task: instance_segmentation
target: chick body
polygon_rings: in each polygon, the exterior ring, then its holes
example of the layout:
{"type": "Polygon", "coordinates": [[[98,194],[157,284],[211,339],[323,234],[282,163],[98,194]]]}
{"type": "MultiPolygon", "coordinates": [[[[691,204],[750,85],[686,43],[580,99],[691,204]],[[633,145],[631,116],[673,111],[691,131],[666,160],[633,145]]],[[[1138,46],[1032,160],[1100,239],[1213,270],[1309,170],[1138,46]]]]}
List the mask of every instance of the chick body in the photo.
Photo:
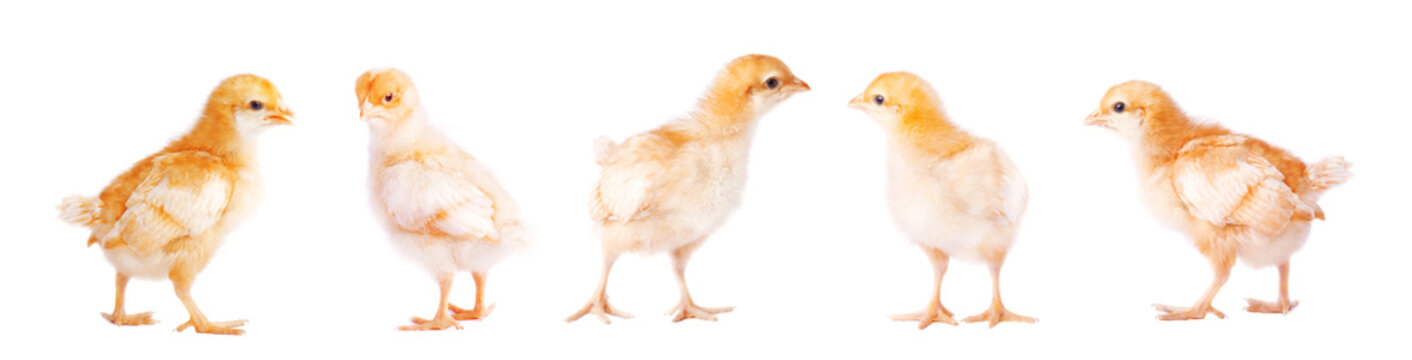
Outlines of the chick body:
{"type": "Polygon", "coordinates": [[[397,249],[436,277],[441,295],[437,310],[432,319],[412,318],[414,325],[402,326],[401,330],[439,330],[462,327],[455,320],[483,319],[490,311],[484,300],[487,271],[509,254],[526,245],[525,232],[521,224],[518,204],[483,165],[432,127],[420,102],[419,94],[407,74],[395,69],[375,69],[362,74],[357,81],[355,92],[360,102],[360,117],[368,124],[370,131],[369,181],[373,208],[397,249]],[[463,310],[449,303],[448,296],[454,275],[458,270],[471,272],[477,286],[475,307],[463,310]]]}
{"type": "Polygon", "coordinates": [[[888,203],[895,222],[910,238],[927,252],[934,268],[935,280],[932,301],[920,312],[894,316],[895,320],[918,321],[921,329],[935,322],[956,324],[951,312],[942,306],[939,294],[942,280],[951,258],[986,262],[992,274],[992,306],[983,313],[966,318],[966,322],[988,321],[991,327],[1003,321],[1035,322],[1034,318],[1014,314],[1004,307],[999,294],[999,272],[1014,241],[1028,200],[1027,185],[1014,164],[994,141],[972,135],[951,123],[942,110],[940,100],[929,84],[913,73],[893,72],[879,75],[865,91],[850,102],[850,106],[865,112],[879,124],[887,135],[889,147],[888,203]]]}
{"type": "Polygon", "coordinates": [[[1350,163],[1340,157],[1330,157],[1315,163],[1306,163],[1285,150],[1253,137],[1234,133],[1221,125],[1193,122],[1159,86],[1145,81],[1131,81],[1111,87],[1085,123],[1110,128],[1128,141],[1139,177],[1143,202],[1162,224],[1185,234],[1211,263],[1215,274],[1212,285],[1191,308],[1158,305],[1161,320],[1201,319],[1210,312],[1224,319],[1224,314],[1211,306],[1212,300],[1226,281],[1237,258],[1253,267],[1276,265],[1280,273],[1280,294],[1276,303],[1250,299],[1248,311],[1286,313],[1298,304],[1288,300],[1287,286],[1290,257],[1307,241],[1312,220],[1325,218],[1317,202],[1325,191],[1348,180],[1350,163]]]}
{"type": "Polygon", "coordinates": [[[223,323],[209,322],[191,299],[190,288],[228,232],[254,208],[259,197],[261,184],[256,164],[255,138],[269,125],[290,124],[291,113],[284,105],[280,94],[268,80],[252,75],[238,75],[226,79],[212,91],[202,115],[192,129],[160,151],[138,162],[110,183],[97,198],[69,197],[60,204],[60,216],[64,221],[89,227],[92,231],[87,244],[101,244],[105,256],[117,271],[115,311],[103,316],[115,325],[143,325],[153,323],[149,313],[125,314],[124,303],[126,284],[131,277],[170,279],[192,318],[177,329],[192,327],[200,333],[242,334],[243,320],[223,323]]]}

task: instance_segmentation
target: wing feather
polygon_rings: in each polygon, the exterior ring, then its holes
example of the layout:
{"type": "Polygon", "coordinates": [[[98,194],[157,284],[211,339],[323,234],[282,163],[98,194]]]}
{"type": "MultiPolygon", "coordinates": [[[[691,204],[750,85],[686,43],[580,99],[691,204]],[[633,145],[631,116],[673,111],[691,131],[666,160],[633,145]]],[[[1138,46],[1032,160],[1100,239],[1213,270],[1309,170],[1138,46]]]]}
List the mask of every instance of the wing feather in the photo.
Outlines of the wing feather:
{"type": "Polygon", "coordinates": [[[1312,210],[1285,183],[1283,174],[1272,164],[1249,149],[1245,144],[1249,139],[1239,135],[1226,135],[1198,139],[1189,143],[1182,149],[1172,167],[1173,186],[1179,198],[1193,216],[1220,226],[1235,225],[1249,226],[1264,233],[1280,233],[1295,217],[1312,215],[1312,210]]]}
{"type": "Polygon", "coordinates": [[[113,227],[101,240],[106,248],[125,244],[141,253],[167,248],[174,241],[203,234],[214,227],[222,217],[232,195],[235,176],[218,158],[203,152],[178,152],[153,158],[154,167],[138,186],[126,202],[126,210],[115,223],[113,227]]]}
{"type": "Polygon", "coordinates": [[[397,163],[383,169],[380,194],[394,223],[404,231],[459,237],[496,237],[496,231],[493,220],[495,210],[493,200],[456,166],[441,156],[423,156],[397,163]]]}

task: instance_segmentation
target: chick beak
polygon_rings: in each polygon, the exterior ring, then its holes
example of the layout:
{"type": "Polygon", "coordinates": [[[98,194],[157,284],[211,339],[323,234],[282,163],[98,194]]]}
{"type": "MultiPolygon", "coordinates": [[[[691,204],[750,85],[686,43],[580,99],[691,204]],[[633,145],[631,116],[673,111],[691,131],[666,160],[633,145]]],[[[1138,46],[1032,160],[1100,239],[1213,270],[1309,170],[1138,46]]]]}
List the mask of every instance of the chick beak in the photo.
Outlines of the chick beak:
{"type": "Polygon", "coordinates": [[[1108,127],[1108,121],[1102,117],[1100,111],[1094,111],[1087,116],[1084,122],[1085,125],[1089,125],[1091,126],[1095,125],[1099,126],[1108,127]]]}
{"type": "Polygon", "coordinates": [[[359,111],[359,115],[360,119],[362,119],[367,111],[371,109],[372,105],[370,102],[365,100],[360,106],[359,111]]]}
{"type": "Polygon", "coordinates": [[[812,90],[810,86],[804,81],[796,78],[793,82],[793,88],[792,92],[796,93],[810,91],[812,90]]]}
{"type": "Polygon", "coordinates": [[[849,107],[856,109],[863,110],[866,102],[864,95],[860,94],[852,99],[848,104],[849,107]]]}
{"type": "Polygon", "coordinates": [[[266,119],[273,125],[292,125],[292,121],[293,115],[287,108],[280,108],[276,110],[276,112],[267,116],[266,119]]]}

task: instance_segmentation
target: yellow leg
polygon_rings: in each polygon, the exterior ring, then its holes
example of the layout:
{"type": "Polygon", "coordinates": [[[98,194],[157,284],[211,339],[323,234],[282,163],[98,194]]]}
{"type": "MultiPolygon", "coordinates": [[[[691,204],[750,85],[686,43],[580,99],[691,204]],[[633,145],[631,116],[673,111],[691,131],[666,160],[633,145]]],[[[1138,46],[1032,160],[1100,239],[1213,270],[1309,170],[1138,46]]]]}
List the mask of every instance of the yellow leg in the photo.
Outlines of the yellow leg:
{"type": "Polygon", "coordinates": [[[485,274],[477,272],[472,274],[476,284],[476,301],[473,309],[464,309],[448,303],[448,308],[452,313],[452,317],[456,320],[479,320],[485,318],[494,309],[494,305],[484,306],[485,281],[486,282],[485,274]]]}
{"type": "Polygon", "coordinates": [[[170,277],[172,281],[176,294],[188,311],[190,316],[188,321],[178,326],[175,330],[179,332],[191,327],[198,333],[229,335],[243,335],[245,330],[235,328],[245,325],[246,319],[222,322],[212,322],[208,320],[196,305],[190,293],[191,288],[194,282],[194,274],[188,274],[184,272],[174,272],[170,277]]]}
{"type": "Polygon", "coordinates": [[[152,317],[153,312],[145,312],[137,314],[126,314],[124,305],[125,297],[125,290],[130,277],[121,273],[117,273],[116,278],[116,292],[114,309],[112,313],[103,313],[102,317],[115,325],[124,326],[150,325],[157,323],[152,317]]]}
{"type": "Polygon", "coordinates": [[[997,252],[988,254],[987,261],[992,279],[992,303],[986,311],[976,315],[968,317],[963,320],[968,323],[987,321],[991,329],[1001,322],[1011,321],[1029,323],[1033,323],[1037,320],[1032,317],[1024,316],[1013,313],[1006,309],[1002,302],[999,287],[999,281],[1000,271],[1004,261],[1005,252],[997,252]]]}
{"type": "Polygon", "coordinates": [[[1289,262],[1278,265],[1280,279],[1278,300],[1275,302],[1267,302],[1255,299],[1246,299],[1250,305],[1246,307],[1246,311],[1258,313],[1273,313],[1286,314],[1298,305],[1298,301],[1290,302],[1288,293],[1289,262]]]}
{"type": "Polygon", "coordinates": [[[448,313],[448,297],[452,284],[454,273],[444,273],[438,275],[438,282],[440,290],[440,297],[437,311],[432,319],[425,319],[414,316],[411,320],[415,325],[407,325],[399,327],[399,330],[408,331],[435,330],[443,330],[449,328],[461,329],[462,327],[448,313]]]}
{"type": "Polygon", "coordinates": [[[699,241],[674,250],[672,254],[674,271],[679,287],[681,298],[679,304],[666,313],[675,314],[673,322],[677,322],[693,318],[710,321],[716,321],[716,314],[733,311],[733,307],[723,307],[715,308],[698,306],[692,300],[687,286],[684,274],[687,263],[691,254],[702,243],[699,241]]]}
{"type": "Polygon", "coordinates": [[[1200,299],[1191,308],[1154,304],[1155,309],[1166,313],[1157,317],[1161,320],[1185,320],[1204,319],[1206,314],[1211,313],[1222,319],[1226,318],[1224,313],[1212,307],[1211,303],[1216,295],[1227,280],[1235,262],[1234,251],[1217,246],[1214,238],[1203,242],[1199,242],[1198,246],[1211,262],[1214,270],[1214,280],[1200,299]]]}
{"type": "Polygon", "coordinates": [[[939,296],[942,281],[949,264],[949,256],[940,250],[933,248],[925,248],[934,267],[934,290],[930,301],[926,308],[917,312],[891,316],[894,321],[919,321],[919,329],[924,329],[933,323],[939,322],[957,326],[957,321],[952,318],[953,314],[941,304],[939,296]]]}
{"type": "Polygon", "coordinates": [[[607,316],[610,315],[626,319],[632,317],[631,315],[611,307],[607,301],[606,290],[607,283],[610,271],[618,256],[618,253],[605,250],[600,282],[595,292],[592,297],[586,305],[578,311],[566,319],[567,322],[573,322],[590,313],[594,314],[605,324],[612,323],[607,316]]]}

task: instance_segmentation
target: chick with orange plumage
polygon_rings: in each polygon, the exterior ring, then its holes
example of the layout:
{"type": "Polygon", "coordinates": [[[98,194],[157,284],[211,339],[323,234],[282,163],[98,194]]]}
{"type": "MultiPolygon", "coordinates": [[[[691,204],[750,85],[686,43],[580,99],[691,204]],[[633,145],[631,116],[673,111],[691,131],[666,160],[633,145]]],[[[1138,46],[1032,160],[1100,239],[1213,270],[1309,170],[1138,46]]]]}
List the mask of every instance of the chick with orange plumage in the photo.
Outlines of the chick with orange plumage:
{"type": "Polygon", "coordinates": [[[239,335],[245,320],[212,322],[200,311],[190,293],[195,280],[231,228],[250,211],[259,194],[260,182],[256,165],[255,137],[270,126],[291,124],[292,115],[274,85],[267,80],[253,75],[238,75],[226,79],[210,94],[202,115],[191,130],[158,152],[138,162],[129,170],[120,175],[95,198],[77,196],[64,199],[59,207],[63,221],[91,228],[88,245],[98,244],[116,271],[116,298],[113,312],[103,314],[103,318],[116,325],[147,325],[155,323],[151,312],[129,314],[124,307],[126,285],[131,277],[171,279],[177,295],[189,313],[190,319],[178,327],[178,332],[189,327],[200,333],[239,335]]]}
{"type": "Polygon", "coordinates": [[[732,311],[730,307],[715,308],[698,306],[692,299],[686,284],[684,272],[689,257],[739,205],[746,178],[748,155],[757,120],[778,104],[795,94],[810,90],[809,86],[777,58],[765,55],[747,55],[732,60],[717,76],[692,113],[653,130],[630,137],[618,144],[601,137],[596,144],[596,161],[602,168],[598,182],[590,197],[588,212],[601,230],[603,265],[599,284],[588,303],[566,320],[573,321],[591,313],[605,323],[609,323],[608,315],[626,318],[631,315],[609,306],[606,290],[609,271],[618,257],[627,252],[647,253],[671,252],[681,302],[672,311],[675,321],[690,319],[715,320],[717,314],[732,311]]]}
{"type": "Polygon", "coordinates": [[[1351,163],[1338,156],[1326,158],[1316,163],[1306,163],[1289,152],[1254,137],[1234,133],[1221,125],[1193,121],[1177,105],[1168,93],[1151,82],[1129,81],[1110,88],[1100,101],[1099,107],[1086,118],[1086,124],[1111,129],[1127,140],[1136,163],[1144,202],[1162,223],[1189,236],[1201,253],[1209,260],[1216,276],[1206,291],[1191,307],[1156,305],[1161,320],[1181,320],[1202,319],[1209,313],[1223,319],[1225,314],[1212,307],[1214,297],[1227,280],[1237,258],[1253,267],[1277,266],[1280,276],[1278,297],[1274,302],[1248,299],[1247,312],[1286,314],[1299,304],[1288,297],[1289,260],[1307,240],[1312,220],[1324,218],[1324,212],[1317,202],[1324,192],[1349,180],[1351,163]]]}

